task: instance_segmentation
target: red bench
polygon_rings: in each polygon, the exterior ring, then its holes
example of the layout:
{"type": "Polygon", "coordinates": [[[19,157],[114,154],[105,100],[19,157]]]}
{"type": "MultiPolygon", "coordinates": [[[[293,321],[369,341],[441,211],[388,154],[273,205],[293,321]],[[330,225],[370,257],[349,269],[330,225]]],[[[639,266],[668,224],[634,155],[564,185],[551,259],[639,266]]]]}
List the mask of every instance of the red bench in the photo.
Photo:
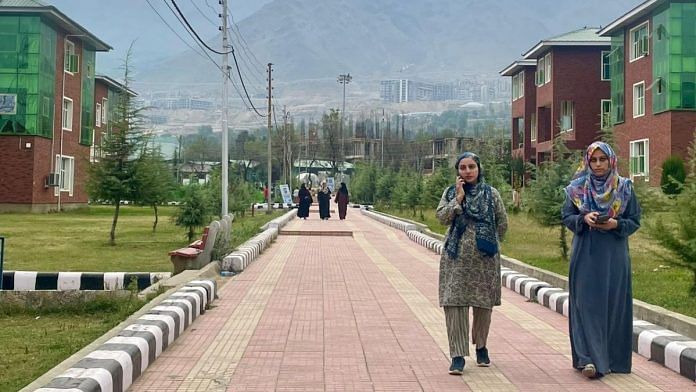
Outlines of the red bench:
{"type": "Polygon", "coordinates": [[[215,242],[215,238],[219,228],[219,223],[215,221],[209,226],[204,228],[203,234],[200,240],[195,241],[188,246],[168,252],[171,261],[174,267],[174,275],[182,271],[188,269],[199,269],[209,263],[212,252],[215,242]]]}

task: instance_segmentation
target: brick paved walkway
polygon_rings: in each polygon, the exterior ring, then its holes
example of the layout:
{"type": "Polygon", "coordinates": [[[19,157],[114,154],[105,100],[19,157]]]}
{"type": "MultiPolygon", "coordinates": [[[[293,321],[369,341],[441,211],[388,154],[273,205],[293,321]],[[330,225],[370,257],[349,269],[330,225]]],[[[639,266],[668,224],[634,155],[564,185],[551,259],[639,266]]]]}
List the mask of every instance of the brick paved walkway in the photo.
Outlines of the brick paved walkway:
{"type": "Polygon", "coordinates": [[[494,309],[489,347],[493,367],[477,368],[469,358],[464,376],[448,376],[448,347],[443,313],[437,302],[437,272],[439,256],[409,240],[405,234],[362,216],[357,209],[349,209],[347,220],[339,221],[336,213],[330,221],[319,221],[317,212],[312,212],[309,220],[293,220],[285,229],[289,231],[353,231],[353,236],[313,236],[281,235],[271,248],[239,275],[224,280],[214,308],[198,319],[133,385],[132,391],[512,391],[696,391],[696,385],[684,377],[634,354],[633,374],[627,375],[610,375],[600,380],[587,380],[571,368],[566,318],[503,287],[503,305],[494,309]]]}

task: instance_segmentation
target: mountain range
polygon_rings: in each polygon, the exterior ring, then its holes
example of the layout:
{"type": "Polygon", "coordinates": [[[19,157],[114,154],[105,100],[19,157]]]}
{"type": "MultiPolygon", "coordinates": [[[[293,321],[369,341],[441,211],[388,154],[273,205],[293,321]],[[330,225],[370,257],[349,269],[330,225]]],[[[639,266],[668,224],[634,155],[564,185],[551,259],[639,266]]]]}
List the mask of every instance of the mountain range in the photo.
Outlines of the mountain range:
{"type": "MultiPolygon", "coordinates": [[[[357,77],[374,80],[382,78],[418,78],[434,80],[453,80],[470,73],[496,73],[543,39],[588,26],[598,27],[619,17],[640,3],[636,0],[495,0],[491,1],[473,0],[274,0],[232,27],[230,36],[240,69],[250,85],[255,79],[257,88],[264,84],[266,63],[274,63],[274,80],[288,82],[308,80],[334,80],[338,74],[348,72],[357,77]]],[[[188,50],[158,62],[139,76],[140,81],[151,83],[202,83],[219,81],[220,74],[210,60],[188,50]]],[[[208,40],[210,46],[220,48],[221,36],[208,40]]],[[[220,64],[220,55],[211,56],[220,64]]]]}

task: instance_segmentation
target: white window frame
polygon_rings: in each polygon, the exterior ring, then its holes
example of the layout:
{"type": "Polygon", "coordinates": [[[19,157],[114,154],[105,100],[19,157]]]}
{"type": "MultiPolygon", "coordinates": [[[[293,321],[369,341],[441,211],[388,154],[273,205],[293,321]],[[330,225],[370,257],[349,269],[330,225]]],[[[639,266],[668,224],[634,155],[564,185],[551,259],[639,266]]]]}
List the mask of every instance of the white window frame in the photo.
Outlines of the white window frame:
{"type": "Polygon", "coordinates": [[[570,100],[561,101],[560,118],[560,132],[562,133],[569,132],[573,131],[574,127],[574,102],[570,100]],[[569,127],[565,129],[563,127],[563,117],[569,117],[569,127]]]}
{"type": "Polygon", "coordinates": [[[73,121],[73,115],[74,107],[73,100],[67,97],[63,97],[62,106],[62,119],[61,117],[62,125],[62,129],[66,131],[72,131],[73,121]]]}
{"type": "Polygon", "coordinates": [[[531,113],[530,124],[530,134],[531,142],[535,142],[536,141],[538,136],[537,133],[538,133],[537,128],[537,115],[534,111],[534,113],[531,113]]]}
{"type": "MultiPolygon", "coordinates": [[[[612,52],[608,51],[601,51],[600,80],[605,81],[610,81],[611,79],[610,74],[608,77],[605,73],[605,58],[606,60],[608,65],[610,66],[610,61],[609,54],[612,52]]],[[[608,73],[609,71],[610,73],[610,67],[609,69],[608,73]]]]}
{"type": "Polygon", "coordinates": [[[646,107],[645,102],[645,83],[646,82],[643,81],[633,84],[633,95],[632,99],[633,103],[633,112],[632,114],[633,118],[636,118],[644,116],[646,107]],[[639,87],[642,92],[642,96],[637,96],[638,91],[639,87]]]}
{"type": "Polygon", "coordinates": [[[537,86],[541,86],[544,84],[544,80],[541,80],[544,78],[545,66],[544,67],[545,61],[545,57],[540,57],[542,58],[538,59],[537,68],[535,72],[535,85],[537,86]]]}
{"type": "Polygon", "coordinates": [[[611,115],[611,99],[602,99],[600,106],[600,129],[607,129],[612,126],[611,115]],[[605,104],[608,104],[608,111],[605,111],[605,104]]]}
{"type": "Polygon", "coordinates": [[[523,117],[516,117],[515,120],[517,124],[517,132],[518,138],[521,133],[523,139],[519,140],[518,139],[518,144],[516,148],[523,148],[524,146],[524,140],[526,131],[525,126],[525,118],[523,117]],[[520,128],[521,125],[521,130],[520,128]]]}
{"type": "Polygon", "coordinates": [[[649,182],[649,139],[645,139],[634,140],[629,142],[629,165],[630,177],[632,181],[636,177],[644,177],[644,181],[649,182]],[[642,158],[644,162],[643,167],[643,171],[639,172],[635,171],[636,167],[633,162],[635,157],[639,159],[642,158]],[[643,144],[643,155],[636,156],[634,149],[638,144],[643,144]]]}
{"type": "Polygon", "coordinates": [[[545,70],[544,75],[545,77],[544,84],[551,82],[552,65],[551,60],[551,53],[548,53],[544,56],[545,60],[545,64],[544,62],[545,70]]]}
{"type": "Polygon", "coordinates": [[[645,22],[629,30],[630,44],[630,62],[638,60],[649,55],[649,37],[650,33],[649,28],[649,21],[645,21],[645,22]],[[641,29],[645,28],[645,36],[641,35],[637,42],[634,37],[634,33],[639,32],[641,29]],[[643,43],[644,41],[644,48],[642,47],[643,43]]]}
{"type": "Polygon", "coordinates": [[[107,113],[108,115],[108,99],[103,97],[101,106],[102,110],[101,119],[103,126],[107,126],[108,122],[107,113]]]}
{"type": "Polygon", "coordinates": [[[102,107],[101,103],[96,103],[95,114],[95,126],[97,127],[101,127],[101,123],[102,113],[101,111],[102,107]]]}
{"type": "Polygon", "coordinates": [[[68,74],[72,75],[79,70],[79,58],[78,60],[78,64],[76,68],[76,72],[70,71],[70,57],[76,55],[75,43],[65,38],[64,43],[64,72],[68,73],[68,74]]]}
{"type": "Polygon", "coordinates": [[[58,196],[59,192],[68,192],[69,196],[73,196],[75,172],[75,160],[73,156],[71,156],[56,154],[56,170],[59,174],[59,183],[54,192],[55,196],[58,196]]]}

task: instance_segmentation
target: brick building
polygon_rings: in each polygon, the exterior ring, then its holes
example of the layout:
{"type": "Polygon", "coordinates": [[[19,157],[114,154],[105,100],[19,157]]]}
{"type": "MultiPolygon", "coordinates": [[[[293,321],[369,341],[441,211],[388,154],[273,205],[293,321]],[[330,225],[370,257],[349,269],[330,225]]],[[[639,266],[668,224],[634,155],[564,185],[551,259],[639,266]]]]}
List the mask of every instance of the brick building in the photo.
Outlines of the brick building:
{"type": "Polygon", "coordinates": [[[685,157],[696,128],[696,1],[649,0],[644,2],[612,22],[599,31],[599,35],[611,39],[611,121],[614,127],[620,161],[628,162],[629,176],[635,180],[643,180],[653,185],[659,185],[663,160],[674,154],[685,157]]]}
{"type": "Polygon", "coordinates": [[[121,83],[110,77],[103,75],[95,75],[94,101],[95,113],[93,138],[91,143],[90,160],[92,162],[97,161],[101,155],[101,147],[104,137],[112,132],[115,115],[118,107],[119,95],[125,92],[131,97],[137,97],[136,93],[121,83]]]}
{"type": "Polygon", "coordinates": [[[0,0],[0,210],[44,211],[74,208],[87,204],[84,178],[89,160],[95,122],[95,52],[107,51],[112,48],[52,6],[33,0],[0,0]]]}
{"type": "Polygon", "coordinates": [[[526,162],[536,163],[536,149],[534,145],[537,140],[537,125],[535,121],[536,115],[536,87],[535,82],[536,60],[526,60],[522,59],[512,63],[499,73],[503,76],[510,76],[512,79],[512,103],[511,107],[512,121],[511,129],[512,131],[512,153],[513,157],[521,158],[526,162]]]}
{"type": "Polygon", "coordinates": [[[584,28],[541,41],[523,55],[525,60],[536,60],[536,70],[534,80],[536,86],[535,97],[535,110],[524,133],[530,135],[531,148],[535,149],[537,164],[551,159],[554,138],[562,136],[570,149],[583,149],[590,143],[598,138],[602,125],[603,112],[607,112],[610,95],[608,56],[610,48],[609,38],[596,35],[598,28],[584,28]]]}

